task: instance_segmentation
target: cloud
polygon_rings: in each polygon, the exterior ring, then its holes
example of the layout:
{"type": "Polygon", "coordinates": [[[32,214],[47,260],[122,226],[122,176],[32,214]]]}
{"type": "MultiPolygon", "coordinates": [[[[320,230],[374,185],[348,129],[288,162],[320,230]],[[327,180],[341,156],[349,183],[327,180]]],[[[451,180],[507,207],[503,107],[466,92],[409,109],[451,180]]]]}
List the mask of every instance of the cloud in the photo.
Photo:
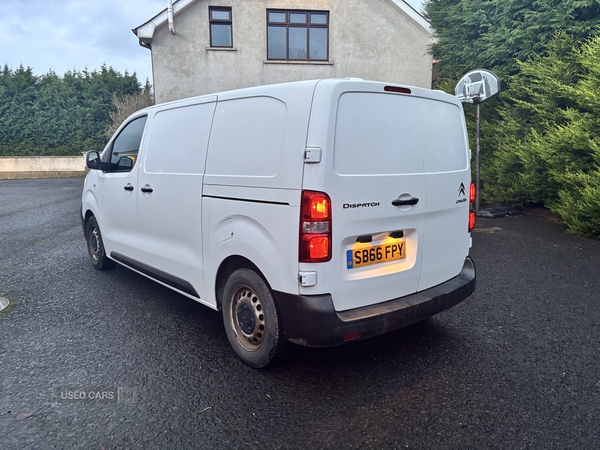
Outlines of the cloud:
{"type": "Polygon", "coordinates": [[[138,78],[143,82],[147,77],[151,78],[151,59],[149,50],[139,47],[137,38],[130,30],[152,17],[167,5],[163,0],[104,0],[97,2],[86,0],[0,0],[0,63],[15,68],[21,64],[33,67],[35,73],[41,75],[52,69],[60,75],[69,70],[87,68],[91,70],[96,69],[105,64],[123,73],[126,69],[130,73],[137,72],[138,78]]]}
{"type": "Polygon", "coordinates": [[[423,7],[425,2],[424,0],[405,0],[406,2],[407,3],[413,7],[416,11],[422,12],[423,7]]]}
{"type": "MultiPolygon", "coordinates": [[[[15,69],[21,64],[32,67],[37,75],[45,74],[51,68],[60,76],[69,70],[87,68],[92,71],[105,64],[113,67],[123,74],[126,70],[130,73],[136,72],[140,81],[144,82],[146,78],[151,78],[151,55],[149,51],[139,46],[137,37],[130,30],[144,23],[166,7],[165,0],[0,0],[0,65],[6,64],[15,69]]],[[[418,9],[421,0],[407,0],[409,4],[418,9]]]]}

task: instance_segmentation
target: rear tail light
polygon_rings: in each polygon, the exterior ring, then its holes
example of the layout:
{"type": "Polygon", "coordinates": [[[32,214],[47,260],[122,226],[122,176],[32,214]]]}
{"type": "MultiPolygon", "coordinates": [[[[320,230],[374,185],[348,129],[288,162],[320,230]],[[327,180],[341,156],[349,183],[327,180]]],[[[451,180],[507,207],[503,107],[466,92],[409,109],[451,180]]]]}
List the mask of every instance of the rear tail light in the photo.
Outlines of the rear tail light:
{"type": "Polygon", "coordinates": [[[476,220],[476,216],[475,211],[471,211],[473,210],[469,211],[469,222],[468,229],[469,233],[474,229],[476,220]]]}
{"type": "Polygon", "coordinates": [[[331,201],[328,195],[324,193],[311,191],[303,191],[301,203],[299,242],[299,262],[328,262],[331,258],[331,232],[332,228],[331,213],[331,201]]]}
{"type": "Polygon", "coordinates": [[[472,182],[470,185],[469,193],[470,203],[471,203],[475,202],[476,198],[476,187],[475,183],[472,182]]]}
{"type": "Polygon", "coordinates": [[[476,214],[474,210],[473,209],[473,202],[475,202],[477,193],[475,183],[472,182],[470,185],[469,194],[470,208],[469,208],[468,231],[469,233],[474,229],[476,220],[476,214]]]}

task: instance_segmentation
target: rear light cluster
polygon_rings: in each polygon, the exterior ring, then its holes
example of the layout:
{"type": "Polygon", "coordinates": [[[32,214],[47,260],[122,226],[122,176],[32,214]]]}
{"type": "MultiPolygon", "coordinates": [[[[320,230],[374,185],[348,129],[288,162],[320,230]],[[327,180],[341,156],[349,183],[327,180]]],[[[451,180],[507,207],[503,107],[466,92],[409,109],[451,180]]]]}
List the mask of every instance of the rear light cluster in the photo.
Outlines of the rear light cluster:
{"type": "Polygon", "coordinates": [[[472,182],[470,185],[469,194],[469,199],[470,205],[469,212],[468,229],[469,233],[474,229],[476,220],[476,213],[474,209],[473,203],[475,202],[476,198],[476,188],[475,183],[472,182]]]}
{"type": "Polygon", "coordinates": [[[331,260],[331,232],[332,228],[331,213],[331,201],[328,195],[321,192],[307,191],[303,191],[302,196],[301,205],[299,241],[299,262],[326,262],[331,260]]]}

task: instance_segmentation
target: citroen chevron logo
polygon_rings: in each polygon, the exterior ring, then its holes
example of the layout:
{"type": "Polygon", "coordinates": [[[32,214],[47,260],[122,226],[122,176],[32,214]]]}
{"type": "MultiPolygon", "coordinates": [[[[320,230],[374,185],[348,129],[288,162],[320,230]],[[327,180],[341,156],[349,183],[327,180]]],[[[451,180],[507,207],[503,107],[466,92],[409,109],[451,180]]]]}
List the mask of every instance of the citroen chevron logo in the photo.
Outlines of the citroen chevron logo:
{"type": "Polygon", "coordinates": [[[466,189],[464,183],[461,183],[458,190],[458,195],[461,196],[466,196],[466,189]]]}

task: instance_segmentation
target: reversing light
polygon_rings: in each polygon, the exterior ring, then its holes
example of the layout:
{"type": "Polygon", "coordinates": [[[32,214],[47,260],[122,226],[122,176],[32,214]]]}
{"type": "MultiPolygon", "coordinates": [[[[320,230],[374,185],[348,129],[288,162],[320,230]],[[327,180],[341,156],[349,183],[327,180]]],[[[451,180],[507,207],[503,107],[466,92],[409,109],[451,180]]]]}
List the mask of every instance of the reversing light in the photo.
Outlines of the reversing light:
{"type": "Polygon", "coordinates": [[[411,90],[408,88],[393,86],[385,86],[384,89],[384,91],[389,92],[393,92],[407,94],[411,94],[411,90]]]}
{"type": "Polygon", "coordinates": [[[322,192],[308,191],[303,191],[302,194],[300,219],[299,242],[299,262],[328,262],[331,258],[331,201],[328,195],[322,192]]]}

